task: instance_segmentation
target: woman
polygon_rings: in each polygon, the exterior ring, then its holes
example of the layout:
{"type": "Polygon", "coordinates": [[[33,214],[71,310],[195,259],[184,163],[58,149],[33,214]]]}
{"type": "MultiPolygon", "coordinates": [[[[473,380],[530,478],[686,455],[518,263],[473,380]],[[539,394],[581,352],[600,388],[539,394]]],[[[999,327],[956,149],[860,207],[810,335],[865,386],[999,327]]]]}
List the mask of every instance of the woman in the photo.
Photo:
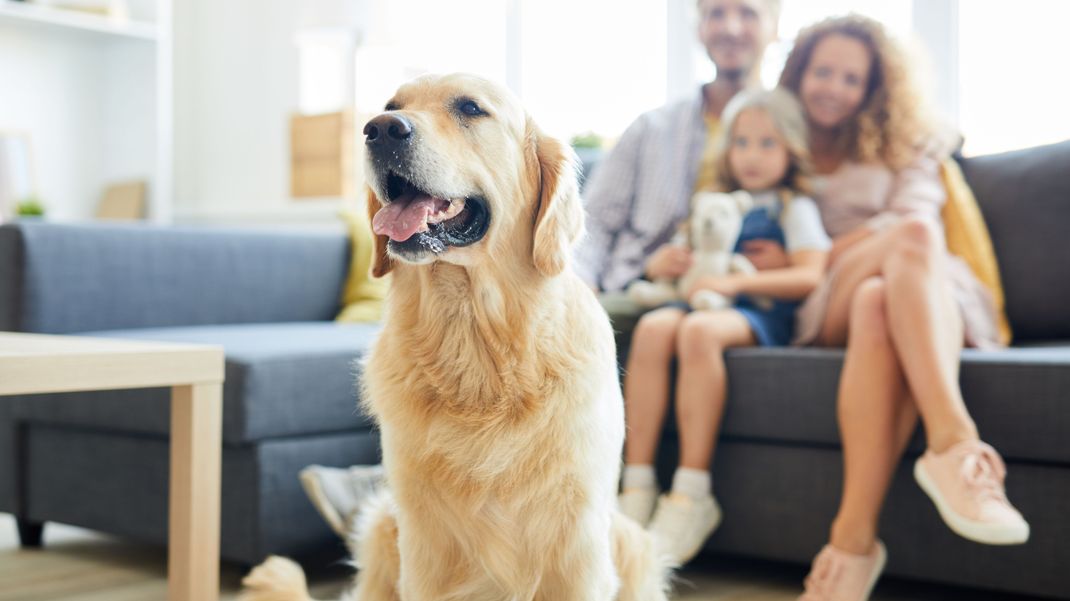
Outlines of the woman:
{"type": "Polygon", "coordinates": [[[892,476],[919,417],[925,425],[928,449],[915,466],[915,477],[951,528],[964,537],[988,544],[1020,544],[1028,538],[1029,526],[1006,498],[1003,483],[1005,468],[999,454],[981,441],[958,386],[959,355],[964,344],[985,348],[998,344],[995,309],[990,296],[962,261],[947,254],[939,211],[946,197],[939,176],[940,146],[910,82],[904,54],[875,21],[854,15],[821,22],[799,34],[779,83],[799,96],[811,127],[811,155],[819,175],[816,190],[824,224],[833,241],[827,279],[799,310],[798,343],[847,347],[837,406],[845,463],[845,481],[840,506],[830,532],[830,541],[815,559],[802,600],[866,600],[883,567],[886,553],[876,534],[880,510],[892,476]]]}

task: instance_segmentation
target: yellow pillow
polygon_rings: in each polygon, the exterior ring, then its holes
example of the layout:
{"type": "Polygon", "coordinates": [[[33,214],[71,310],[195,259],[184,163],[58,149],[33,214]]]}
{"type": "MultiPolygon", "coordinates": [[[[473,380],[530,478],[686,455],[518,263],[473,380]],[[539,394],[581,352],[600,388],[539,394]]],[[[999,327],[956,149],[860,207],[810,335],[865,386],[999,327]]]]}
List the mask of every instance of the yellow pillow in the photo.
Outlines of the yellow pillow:
{"type": "Polygon", "coordinates": [[[1009,344],[1012,338],[1012,332],[1005,311],[1005,299],[997,260],[988,230],[976,200],[958,165],[954,160],[948,159],[941,164],[941,178],[947,194],[947,201],[942,211],[946,240],[949,251],[964,260],[978,279],[991,293],[997,313],[997,324],[1000,340],[1004,345],[1009,344]]]}
{"type": "Polygon", "coordinates": [[[373,322],[381,319],[383,300],[389,285],[390,275],[377,279],[371,277],[370,272],[374,250],[373,235],[370,222],[366,211],[342,211],[341,216],[346,222],[350,234],[352,253],[351,263],[343,297],[343,308],[335,320],[341,322],[373,322]]]}

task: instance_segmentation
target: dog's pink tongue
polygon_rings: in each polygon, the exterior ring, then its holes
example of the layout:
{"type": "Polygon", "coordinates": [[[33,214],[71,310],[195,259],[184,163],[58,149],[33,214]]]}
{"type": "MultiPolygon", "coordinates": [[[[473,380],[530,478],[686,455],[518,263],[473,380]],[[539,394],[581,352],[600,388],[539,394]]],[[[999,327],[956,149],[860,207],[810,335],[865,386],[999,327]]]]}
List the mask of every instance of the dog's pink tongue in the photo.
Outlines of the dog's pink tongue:
{"type": "Polygon", "coordinates": [[[419,231],[425,230],[428,217],[435,211],[436,202],[442,202],[431,196],[422,194],[410,200],[406,201],[399,200],[382,207],[375,215],[373,219],[373,231],[379,235],[385,235],[398,243],[407,240],[419,231]]]}

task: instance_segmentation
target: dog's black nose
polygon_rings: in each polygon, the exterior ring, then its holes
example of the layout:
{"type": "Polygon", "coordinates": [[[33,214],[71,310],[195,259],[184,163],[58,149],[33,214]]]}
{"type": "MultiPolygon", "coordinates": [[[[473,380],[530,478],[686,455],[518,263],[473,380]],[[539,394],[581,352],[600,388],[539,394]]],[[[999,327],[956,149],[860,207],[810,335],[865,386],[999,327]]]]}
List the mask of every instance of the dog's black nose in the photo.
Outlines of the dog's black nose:
{"type": "Polygon", "coordinates": [[[363,132],[366,137],[366,144],[370,146],[377,145],[390,145],[407,142],[413,131],[412,124],[400,114],[392,113],[384,113],[372,119],[365,125],[363,132]]]}

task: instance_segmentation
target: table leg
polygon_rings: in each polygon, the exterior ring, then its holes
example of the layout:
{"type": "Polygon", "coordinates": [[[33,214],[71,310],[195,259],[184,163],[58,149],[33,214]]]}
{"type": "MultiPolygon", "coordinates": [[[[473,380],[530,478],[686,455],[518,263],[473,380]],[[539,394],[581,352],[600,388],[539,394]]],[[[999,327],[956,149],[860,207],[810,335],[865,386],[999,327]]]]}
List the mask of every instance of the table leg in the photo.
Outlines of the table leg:
{"type": "Polygon", "coordinates": [[[172,387],[171,456],[170,478],[168,583],[170,601],[217,601],[219,596],[219,570],[222,410],[222,386],[218,384],[196,384],[172,387]]]}

